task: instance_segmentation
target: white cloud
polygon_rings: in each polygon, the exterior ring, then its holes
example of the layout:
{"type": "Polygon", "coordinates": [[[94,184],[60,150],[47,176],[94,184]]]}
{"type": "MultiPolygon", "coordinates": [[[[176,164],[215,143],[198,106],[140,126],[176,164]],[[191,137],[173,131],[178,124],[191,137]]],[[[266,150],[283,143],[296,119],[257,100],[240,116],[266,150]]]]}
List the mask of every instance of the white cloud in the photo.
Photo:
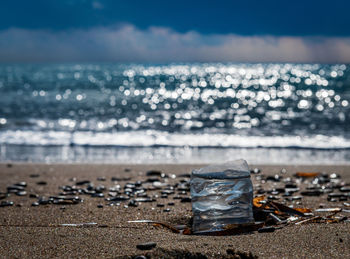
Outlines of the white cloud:
{"type": "Polygon", "coordinates": [[[201,61],[208,62],[212,61],[257,62],[350,62],[350,37],[287,37],[265,36],[242,36],[231,34],[202,34],[192,31],[185,33],[179,33],[167,28],[157,27],[152,27],[146,30],[141,30],[131,25],[125,25],[117,27],[97,27],[85,30],[80,29],[61,31],[32,30],[16,28],[0,31],[0,62],[30,62],[34,61],[47,62],[74,62],[105,61],[136,62],[201,61]]]}

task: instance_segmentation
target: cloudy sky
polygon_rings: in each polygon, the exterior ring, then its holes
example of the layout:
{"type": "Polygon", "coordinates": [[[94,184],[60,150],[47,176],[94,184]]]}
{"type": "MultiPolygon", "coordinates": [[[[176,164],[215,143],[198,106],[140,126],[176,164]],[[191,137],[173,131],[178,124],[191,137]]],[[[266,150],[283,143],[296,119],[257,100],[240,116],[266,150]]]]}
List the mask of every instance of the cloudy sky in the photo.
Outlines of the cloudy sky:
{"type": "Polygon", "coordinates": [[[138,0],[2,0],[0,4],[0,62],[179,62],[184,61],[215,62],[219,61],[246,62],[301,62],[350,63],[350,0],[317,1],[297,0],[292,1],[270,0],[247,0],[243,1],[229,0],[180,0],[174,1],[138,0]]]}

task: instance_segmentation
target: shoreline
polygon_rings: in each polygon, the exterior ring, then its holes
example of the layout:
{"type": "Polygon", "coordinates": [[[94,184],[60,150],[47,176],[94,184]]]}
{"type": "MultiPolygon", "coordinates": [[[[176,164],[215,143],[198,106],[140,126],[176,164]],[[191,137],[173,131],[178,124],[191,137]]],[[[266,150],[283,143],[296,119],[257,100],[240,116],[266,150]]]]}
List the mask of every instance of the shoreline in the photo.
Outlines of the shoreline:
{"type": "MultiPolygon", "coordinates": [[[[154,257],[166,257],[203,255],[212,258],[229,258],[233,250],[235,255],[256,256],[260,258],[339,258],[350,257],[350,222],[327,224],[317,223],[288,226],[271,233],[252,233],[219,237],[175,234],[163,228],[158,228],[145,224],[133,224],[126,221],[131,220],[149,219],[162,221],[175,225],[188,223],[192,215],[191,203],[174,199],[176,194],[164,198],[158,197],[156,202],[144,202],[135,207],[131,206],[125,207],[128,203],[123,201],[119,206],[108,206],[105,199],[83,195],[84,202],[74,205],[49,205],[30,206],[37,199],[28,197],[32,193],[47,197],[60,194],[59,187],[86,180],[91,181],[95,186],[104,185],[107,189],[119,183],[122,187],[129,182],[147,179],[146,172],[150,170],[160,171],[170,177],[162,180],[171,182],[183,180],[182,175],[190,173],[192,169],[202,167],[204,164],[80,164],[56,164],[16,163],[10,162],[12,166],[8,167],[9,163],[3,162],[0,166],[0,192],[5,191],[7,186],[22,181],[27,183],[27,195],[23,196],[12,195],[5,199],[15,202],[14,206],[0,208],[0,257],[42,257],[46,258],[59,257],[114,258],[132,258],[137,255],[148,255],[154,257]],[[156,242],[156,248],[148,251],[143,251],[136,248],[137,244],[146,242],[156,242]],[[78,224],[94,222],[98,224],[88,227],[65,227],[60,224],[78,224]],[[110,180],[117,179],[115,183],[110,180]],[[47,182],[43,185],[37,183],[47,182]]],[[[272,176],[278,174],[285,179],[292,176],[298,171],[315,171],[340,174],[344,182],[350,185],[350,165],[250,165],[251,168],[259,167],[263,173],[251,176],[256,189],[259,184],[267,189],[277,187],[284,182],[267,182],[263,185],[256,180],[258,175],[272,176]],[[287,173],[280,174],[282,168],[286,169],[287,173]]],[[[316,197],[303,197],[299,206],[317,209],[322,202],[325,207],[339,207],[344,202],[329,202],[326,195],[316,197]]],[[[152,195],[156,194],[157,190],[153,190],[152,195]]]]}

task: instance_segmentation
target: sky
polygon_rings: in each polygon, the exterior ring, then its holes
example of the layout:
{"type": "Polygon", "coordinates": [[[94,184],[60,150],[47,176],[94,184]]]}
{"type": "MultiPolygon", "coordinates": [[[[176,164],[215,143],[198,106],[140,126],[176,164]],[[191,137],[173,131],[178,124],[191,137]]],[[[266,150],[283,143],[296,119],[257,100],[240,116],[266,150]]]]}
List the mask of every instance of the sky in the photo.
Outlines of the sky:
{"type": "Polygon", "coordinates": [[[0,62],[181,62],[301,62],[350,63],[350,1],[346,0],[335,0],[331,1],[321,0],[315,1],[247,0],[243,1],[229,0],[179,0],[175,1],[141,0],[2,0],[0,4],[0,62]]]}

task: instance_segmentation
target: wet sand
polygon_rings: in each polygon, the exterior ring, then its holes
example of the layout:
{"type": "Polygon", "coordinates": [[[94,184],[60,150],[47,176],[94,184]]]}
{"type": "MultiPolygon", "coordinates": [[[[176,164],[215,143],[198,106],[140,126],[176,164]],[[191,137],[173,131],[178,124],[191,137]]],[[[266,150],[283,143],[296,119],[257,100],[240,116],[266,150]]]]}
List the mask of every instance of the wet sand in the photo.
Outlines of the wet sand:
{"type": "MultiPolygon", "coordinates": [[[[159,170],[168,175],[190,173],[192,169],[201,167],[201,165],[81,165],[57,164],[53,165],[43,164],[0,164],[0,192],[5,192],[7,186],[22,181],[27,182],[27,196],[12,195],[2,200],[14,201],[14,206],[0,208],[0,258],[7,258],[74,258],[78,257],[91,258],[132,258],[138,255],[146,255],[152,258],[186,257],[199,258],[203,256],[211,258],[230,258],[232,253],[241,257],[247,256],[265,258],[350,258],[350,222],[327,224],[309,224],[288,226],[271,233],[253,233],[220,237],[208,236],[183,235],[172,233],[166,229],[144,224],[128,223],[129,220],[151,219],[175,224],[187,224],[191,217],[191,203],[173,199],[173,194],[166,198],[157,198],[157,202],[142,203],[137,207],[123,207],[128,202],[121,202],[121,206],[108,206],[104,198],[94,198],[84,195],[84,202],[74,205],[42,205],[35,207],[30,205],[38,199],[28,197],[30,193],[48,197],[60,193],[59,186],[73,185],[75,181],[86,180],[109,187],[115,185],[110,177],[131,178],[119,181],[121,185],[138,180],[146,180],[145,172],[152,169],[159,170]],[[136,245],[145,242],[154,242],[158,245],[153,250],[145,251],[137,249],[136,245]],[[76,227],[63,226],[59,224],[86,223],[91,222],[98,223],[90,227],[76,227]],[[105,177],[107,181],[98,181],[97,177],[105,177]],[[48,183],[45,185],[39,185],[40,180],[48,183]],[[160,202],[165,207],[156,207],[160,202]],[[174,201],[174,207],[167,204],[174,201]],[[97,208],[100,203],[103,208],[97,208]],[[165,211],[169,207],[169,212],[165,211]]],[[[345,182],[350,183],[350,166],[286,166],[287,172],[283,177],[288,177],[298,171],[314,171],[340,174],[345,182]]],[[[325,207],[342,207],[343,202],[327,202],[327,194],[317,197],[303,197],[300,207],[319,208],[319,204],[323,203],[325,207]]],[[[250,166],[259,167],[265,175],[279,174],[283,166],[250,166]]],[[[269,187],[278,186],[279,183],[269,183],[269,187]]],[[[181,178],[177,177],[168,181],[175,181],[181,178]]],[[[256,185],[255,175],[251,178],[256,185]]]]}

